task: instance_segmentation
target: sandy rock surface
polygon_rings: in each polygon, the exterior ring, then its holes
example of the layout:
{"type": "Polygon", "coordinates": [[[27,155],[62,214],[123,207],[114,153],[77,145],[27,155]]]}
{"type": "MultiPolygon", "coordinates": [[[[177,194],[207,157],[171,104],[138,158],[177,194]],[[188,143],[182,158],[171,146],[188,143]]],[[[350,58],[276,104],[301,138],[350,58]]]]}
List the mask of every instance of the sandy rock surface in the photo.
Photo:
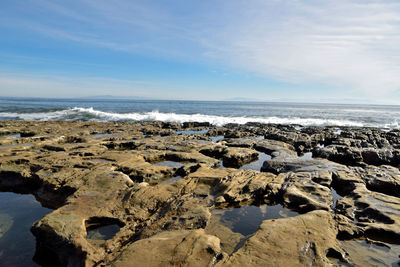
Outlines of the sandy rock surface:
{"type": "MultiPolygon", "coordinates": [[[[198,123],[172,123],[150,122],[133,123],[59,122],[13,122],[0,122],[0,191],[33,194],[43,205],[54,210],[32,225],[31,231],[37,239],[36,261],[43,266],[331,266],[347,264],[358,266],[378,263],[384,265],[397,264],[400,253],[400,132],[395,130],[389,132],[370,128],[300,127],[251,123],[244,125],[229,125],[219,127],[198,123]]],[[[7,214],[0,214],[0,238],[12,224],[7,214]]]]}

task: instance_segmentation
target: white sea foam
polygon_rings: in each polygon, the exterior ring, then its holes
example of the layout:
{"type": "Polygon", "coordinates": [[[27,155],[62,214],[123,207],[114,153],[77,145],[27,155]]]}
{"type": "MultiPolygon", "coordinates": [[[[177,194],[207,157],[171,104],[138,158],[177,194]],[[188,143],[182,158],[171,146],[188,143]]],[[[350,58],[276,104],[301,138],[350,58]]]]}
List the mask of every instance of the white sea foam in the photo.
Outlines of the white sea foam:
{"type": "MultiPolygon", "coordinates": [[[[0,117],[25,120],[38,120],[42,121],[55,120],[78,120],[101,121],[119,121],[123,120],[142,121],[184,122],[189,122],[193,121],[200,122],[208,122],[217,126],[221,126],[230,123],[244,124],[248,122],[252,122],[280,124],[299,124],[305,126],[322,126],[326,125],[339,126],[356,126],[360,127],[365,126],[374,126],[379,127],[384,125],[365,125],[361,122],[357,121],[334,119],[312,118],[288,117],[278,117],[274,116],[266,117],[256,117],[236,116],[236,117],[212,115],[200,114],[189,114],[163,113],[156,111],[140,113],[118,113],[101,111],[90,108],[75,107],[69,109],[58,111],[35,113],[0,113],[0,117]]],[[[396,125],[391,125],[391,129],[400,127],[396,121],[396,125]]]]}

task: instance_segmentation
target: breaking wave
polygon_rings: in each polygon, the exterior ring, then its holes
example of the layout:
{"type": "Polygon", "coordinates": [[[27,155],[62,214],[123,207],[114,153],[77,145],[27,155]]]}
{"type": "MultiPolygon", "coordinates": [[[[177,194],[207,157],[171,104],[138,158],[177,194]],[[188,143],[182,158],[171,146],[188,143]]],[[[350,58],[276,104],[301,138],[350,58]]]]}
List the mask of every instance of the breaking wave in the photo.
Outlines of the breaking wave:
{"type": "Polygon", "coordinates": [[[397,122],[392,125],[366,125],[360,121],[356,121],[335,119],[311,118],[291,117],[282,117],[272,116],[268,117],[230,116],[211,115],[201,114],[188,114],[164,113],[156,111],[139,113],[122,113],[108,112],[97,110],[90,108],[76,107],[62,110],[54,111],[31,113],[20,113],[0,112],[0,120],[36,120],[40,121],[63,120],[71,120],[94,121],[102,122],[111,121],[152,121],[175,122],[208,122],[217,126],[221,126],[230,123],[244,124],[249,122],[253,122],[279,124],[296,124],[306,126],[358,126],[356,127],[368,126],[394,128],[400,127],[397,122]]]}

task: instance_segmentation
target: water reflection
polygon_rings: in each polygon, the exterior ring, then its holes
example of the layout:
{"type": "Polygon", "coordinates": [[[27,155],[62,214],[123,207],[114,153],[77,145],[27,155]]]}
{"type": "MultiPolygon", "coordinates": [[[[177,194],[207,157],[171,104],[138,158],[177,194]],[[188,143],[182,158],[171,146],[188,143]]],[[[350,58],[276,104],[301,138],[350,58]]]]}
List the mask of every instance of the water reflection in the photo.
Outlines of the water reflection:
{"type": "Polygon", "coordinates": [[[162,161],[160,162],[154,163],[153,165],[159,166],[163,166],[175,168],[179,168],[186,165],[187,164],[189,163],[184,163],[172,161],[162,161]]]}
{"type": "Polygon", "coordinates": [[[298,215],[298,213],[284,208],[283,206],[279,204],[271,206],[265,204],[260,206],[244,206],[236,208],[228,209],[215,209],[212,214],[220,219],[218,220],[224,225],[231,229],[234,232],[239,233],[245,236],[248,236],[256,232],[260,224],[265,220],[282,218],[291,217],[298,215]]]}
{"type": "Polygon", "coordinates": [[[277,205],[245,206],[229,209],[214,209],[212,212],[212,216],[209,224],[206,229],[206,232],[216,236],[221,240],[221,247],[226,253],[231,254],[239,249],[251,235],[255,233],[260,225],[265,220],[290,217],[298,215],[298,213],[286,209],[281,205],[277,205]]]}
{"type": "Polygon", "coordinates": [[[33,195],[24,195],[6,192],[0,192],[0,266],[39,266],[32,259],[35,253],[36,239],[30,231],[30,229],[33,223],[52,211],[52,210],[42,207],[40,203],[35,199],[33,195]]]}
{"type": "Polygon", "coordinates": [[[336,208],[338,200],[342,199],[343,197],[337,193],[337,192],[332,186],[331,189],[331,193],[333,201],[331,205],[331,208],[334,210],[336,208]]]}
{"type": "Polygon", "coordinates": [[[224,139],[224,136],[222,135],[220,136],[214,136],[210,137],[213,143],[215,143],[219,141],[224,139]]]}
{"type": "Polygon", "coordinates": [[[270,160],[273,158],[269,155],[261,152],[259,152],[258,159],[254,161],[244,165],[238,169],[245,170],[253,170],[260,171],[261,167],[262,167],[264,162],[268,160],[270,160]]]}
{"type": "Polygon", "coordinates": [[[21,136],[21,134],[13,134],[15,135],[10,135],[6,137],[8,138],[20,138],[21,136]]]}
{"type": "Polygon", "coordinates": [[[161,185],[163,185],[173,183],[178,181],[184,177],[180,176],[175,176],[173,177],[168,179],[162,182],[161,185]]]}
{"type": "Polygon", "coordinates": [[[203,134],[208,132],[210,130],[206,129],[204,130],[198,130],[196,131],[192,130],[188,130],[176,131],[175,133],[179,135],[180,134],[188,134],[186,135],[195,134],[203,134]]]}
{"type": "Polygon", "coordinates": [[[88,239],[97,240],[107,240],[112,238],[116,235],[115,234],[119,232],[120,228],[117,224],[112,224],[110,225],[102,226],[97,228],[88,230],[87,233],[87,237],[88,239]]]}
{"type": "Polygon", "coordinates": [[[298,157],[299,160],[310,160],[314,159],[312,157],[312,152],[309,152],[305,153],[298,157]]]}

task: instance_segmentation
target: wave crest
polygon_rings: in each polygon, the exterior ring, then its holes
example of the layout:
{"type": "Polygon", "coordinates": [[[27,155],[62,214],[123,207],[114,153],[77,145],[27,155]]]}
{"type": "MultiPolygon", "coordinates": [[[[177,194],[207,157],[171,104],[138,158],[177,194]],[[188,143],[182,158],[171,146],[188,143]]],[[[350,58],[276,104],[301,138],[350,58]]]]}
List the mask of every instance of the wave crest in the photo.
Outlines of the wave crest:
{"type": "Polygon", "coordinates": [[[156,111],[140,113],[119,113],[96,110],[92,108],[75,107],[68,109],[48,112],[30,113],[14,113],[0,112],[0,118],[23,120],[36,120],[40,121],[63,120],[73,120],[96,121],[102,122],[109,121],[152,121],[175,122],[190,122],[194,121],[199,122],[208,122],[213,125],[220,126],[230,123],[244,124],[249,122],[253,122],[277,124],[297,124],[305,126],[359,126],[357,127],[368,126],[358,121],[332,119],[314,118],[286,117],[278,117],[274,116],[268,117],[224,116],[200,114],[188,114],[164,113],[156,111]]]}

